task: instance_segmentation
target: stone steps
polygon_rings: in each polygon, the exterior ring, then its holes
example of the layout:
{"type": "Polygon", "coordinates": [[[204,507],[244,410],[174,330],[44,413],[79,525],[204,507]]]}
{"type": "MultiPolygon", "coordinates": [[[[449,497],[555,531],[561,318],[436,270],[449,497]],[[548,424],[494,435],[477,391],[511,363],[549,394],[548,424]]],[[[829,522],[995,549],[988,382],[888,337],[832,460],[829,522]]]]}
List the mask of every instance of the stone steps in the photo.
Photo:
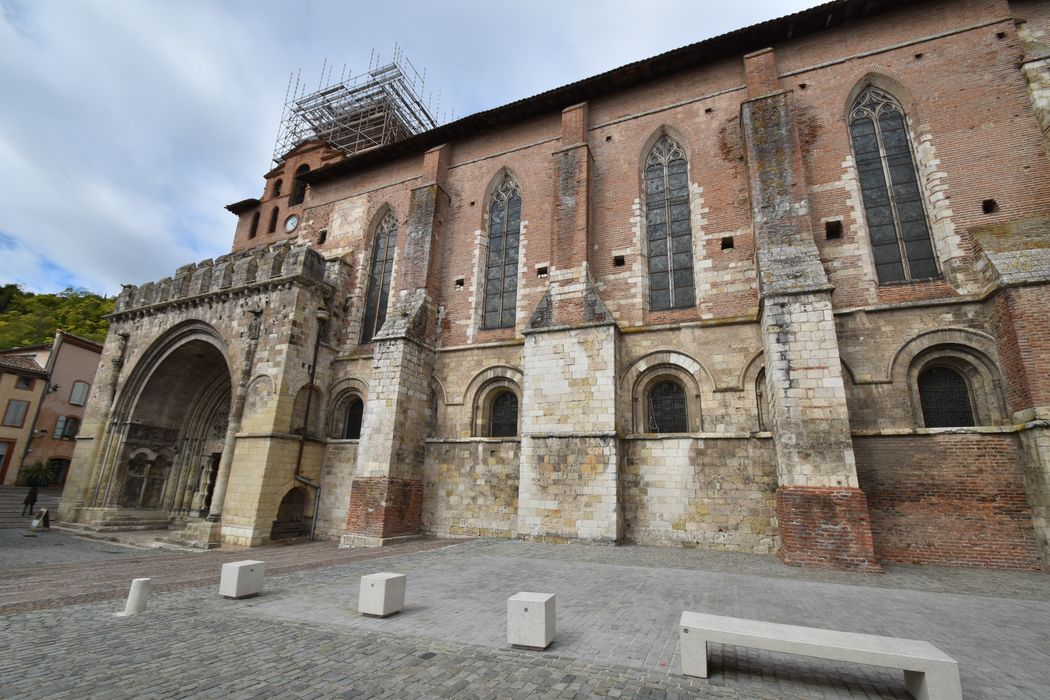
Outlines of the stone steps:
{"type": "MultiPolygon", "coordinates": [[[[20,487],[6,486],[0,488],[0,528],[28,528],[31,521],[30,516],[22,516],[23,501],[29,489],[28,487],[20,487]]],[[[52,524],[55,520],[62,491],[60,487],[38,489],[38,496],[34,511],[35,513],[46,507],[49,511],[52,524]]]]}

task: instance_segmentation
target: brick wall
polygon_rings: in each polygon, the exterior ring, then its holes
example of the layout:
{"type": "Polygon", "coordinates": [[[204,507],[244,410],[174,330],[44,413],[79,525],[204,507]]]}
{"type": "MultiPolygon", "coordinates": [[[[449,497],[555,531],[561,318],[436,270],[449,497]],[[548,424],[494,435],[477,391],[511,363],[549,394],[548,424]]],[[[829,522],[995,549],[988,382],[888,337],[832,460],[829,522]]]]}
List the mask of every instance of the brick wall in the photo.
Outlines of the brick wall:
{"type": "Polygon", "coordinates": [[[1026,498],[1017,437],[1013,435],[973,434],[928,435],[855,438],[854,445],[861,486],[868,498],[876,553],[880,559],[907,563],[1038,570],[1039,557],[1034,538],[1031,512],[1026,498]]]}
{"type": "Polygon", "coordinates": [[[422,509],[422,481],[381,477],[356,477],[353,481],[347,514],[346,532],[353,535],[343,535],[343,541],[352,536],[382,539],[418,535],[422,509]]]}

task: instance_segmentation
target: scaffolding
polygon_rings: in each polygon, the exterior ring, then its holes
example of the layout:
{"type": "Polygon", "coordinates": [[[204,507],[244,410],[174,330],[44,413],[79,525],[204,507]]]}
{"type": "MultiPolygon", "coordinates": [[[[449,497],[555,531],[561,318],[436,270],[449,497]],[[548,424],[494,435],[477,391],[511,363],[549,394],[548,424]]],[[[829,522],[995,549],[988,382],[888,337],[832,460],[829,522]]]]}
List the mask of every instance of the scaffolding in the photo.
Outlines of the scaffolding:
{"type": "MultiPolygon", "coordinates": [[[[431,110],[429,97],[425,102],[422,96],[425,80],[399,49],[395,47],[393,60],[382,64],[377,53],[373,50],[367,72],[344,79],[345,65],[339,80],[325,87],[327,60],[322,70],[318,89],[308,94],[301,80],[301,73],[290,78],[279,132],[273,154],[274,161],[279,164],[287,153],[307,140],[321,140],[350,155],[395,142],[436,127],[438,123],[431,110]]],[[[331,68],[327,79],[331,81],[331,68]]]]}

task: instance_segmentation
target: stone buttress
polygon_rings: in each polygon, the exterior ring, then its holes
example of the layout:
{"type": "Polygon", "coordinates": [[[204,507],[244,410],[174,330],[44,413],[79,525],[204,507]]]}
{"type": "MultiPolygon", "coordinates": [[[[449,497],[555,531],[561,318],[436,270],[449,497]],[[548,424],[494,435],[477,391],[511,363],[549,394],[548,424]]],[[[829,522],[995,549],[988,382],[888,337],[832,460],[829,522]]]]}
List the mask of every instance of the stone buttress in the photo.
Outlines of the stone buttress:
{"type": "Polygon", "coordinates": [[[585,103],[563,110],[560,148],[553,153],[555,186],[554,219],[551,232],[551,267],[548,289],[524,330],[525,341],[518,516],[518,536],[551,541],[582,539],[598,542],[616,542],[622,534],[618,502],[618,442],[615,423],[615,397],[617,373],[617,328],[598,294],[589,273],[590,231],[590,198],[592,159],[587,141],[588,109],[585,103]]]}
{"type": "Polygon", "coordinates": [[[434,340],[436,325],[437,260],[434,252],[440,248],[443,214],[449,200],[443,186],[450,151],[446,145],[428,151],[424,156],[422,184],[412,190],[407,230],[396,269],[389,310],[382,328],[374,338],[373,371],[351,491],[345,532],[340,539],[341,546],[380,546],[418,535],[421,529],[423,474],[428,405],[435,357],[434,340]]]}
{"type": "Polygon", "coordinates": [[[744,56],[749,98],[741,107],[762,306],[761,323],[777,470],[776,515],[781,542],[780,557],[789,564],[877,571],[866,496],[858,484],[829,284],[812,234],[807,197],[807,185],[791,92],[779,89],[774,52],[768,49],[744,56]]]}
{"type": "Polygon", "coordinates": [[[1038,216],[1003,224],[975,228],[973,234],[978,246],[980,269],[993,296],[992,315],[997,330],[996,341],[1004,372],[1005,394],[1012,421],[1019,429],[1027,498],[1031,508],[1036,537],[1044,559],[1050,559],[1050,359],[1045,351],[1045,340],[1050,337],[1050,248],[1047,244],[1050,219],[1038,216]]]}

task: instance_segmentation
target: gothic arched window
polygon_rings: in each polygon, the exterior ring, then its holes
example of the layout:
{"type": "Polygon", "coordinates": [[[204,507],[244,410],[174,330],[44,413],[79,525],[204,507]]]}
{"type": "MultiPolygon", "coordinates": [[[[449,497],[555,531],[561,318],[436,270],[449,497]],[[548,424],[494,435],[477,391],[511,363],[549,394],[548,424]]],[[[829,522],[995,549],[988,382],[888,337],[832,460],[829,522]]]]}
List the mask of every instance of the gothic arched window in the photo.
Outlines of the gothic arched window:
{"type": "Polygon", "coordinates": [[[257,234],[258,227],[260,219],[260,214],[257,210],[252,216],[250,222],[250,226],[248,236],[250,238],[255,238],[257,234]]]}
{"type": "Polygon", "coordinates": [[[506,177],[501,185],[494,191],[490,201],[489,216],[488,254],[486,267],[483,328],[488,329],[514,327],[518,272],[521,202],[520,188],[511,178],[506,177]]]}
{"type": "Polygon", "coordinates": [[[272,211],[268,227],[268,233],[274,233],[276,230],[279,212],[279,207],[274,207],[272,211]]]}
{"type": "Polygon", "coordinates": [[[658,433],[682,433],[687,432],[687,420],[686,397],[684,390],[677,382],[670,380],[662,380],[655,383],[650,390],[648,396],[648,405],[647,432],[658,433]]]}
{"type": "Polygon", "coordinates": [[[923,416],[924,425],[928,428],[945,427],[968,427],[974,425],[973,411],[968,383],[959,372],[944,366],[934,366],[923,371],[918,378],[918,387],[923,416]]]}
{"type": "Polygon", "coordinates": [[[302,204],[305,198],[305,194],[307,187],[306,182],[301,179],[301,176],[306,174],[310,169],[308,165],[304,164],[296,169],[291,193],[288,204],[291,206],[302,204]]]}
{"type": "Polygon", "coordinates": [[[677,142],[665,135],[658,140],[647,157],[644,174],[645,186],[650,298],[650,309],[655,310],[694,307],[695,299],[687,163],[685,152],[677,142]]]}
{"type": "Polygon", "coordinates": [[[939,275],[902,107],[888,92],[869,86],[858,97],[851,108],[849,126],[877,275],[880,284],[893,282],[932,278],[939,275]]]}
{"type": "Polygon", "coordinates": [[[516,395],[510,390],[500,392],[493,400],[491,407],[489,437],[511,437],[518,434],[518,403],[516,395]]]}
{"type": "Polygon", "coordinates": [[[389,210],[378,226],[375,233],[361,340],[362,344],[370,342],[373,336],[381,329],[385,318],[389,294],[390,280],[396,246],[397,232],[397,219],[389,210]]]}

